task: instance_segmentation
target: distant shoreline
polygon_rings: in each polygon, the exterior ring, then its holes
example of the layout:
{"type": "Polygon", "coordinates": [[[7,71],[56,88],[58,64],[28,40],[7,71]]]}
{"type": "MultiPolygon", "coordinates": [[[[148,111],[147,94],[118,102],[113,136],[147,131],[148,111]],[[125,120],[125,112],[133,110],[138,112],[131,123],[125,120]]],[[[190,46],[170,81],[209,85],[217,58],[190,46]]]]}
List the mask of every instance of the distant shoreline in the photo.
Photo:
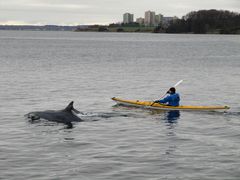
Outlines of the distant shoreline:
{"type": "Polygon", "coordinates": [[[35,25],[0,25],[0,30],[8,30],[25,31],[74,31],[80,26],[66,26],[50,25],[39,26],[35,25]]]}
{"type": "Polygon", "coordinates": [[[172,32],[168,32],[167,29],[162,28],[158,26],[159,27],[147,26],[119,26],[115,27],[109,26],[96,25],[92,25],[86,26],[88,25],[78,26],[66,26],[48,25],[42,26],[26,25],[0,25],[0,30],[5,31],[9,30],[10,31],[53,31],[57,31],[78,32],[107,32],[112,33],[110,32],[121,33],[150,33],[171,34],[225,34],[240,35],[240,26],[238,29],[238,27],[233,30],[231,30],[227,32],[223,31],[220,29],[211,29],[208,31],[200,33],[188,32],[178,32],[174,31],[172,32]]]}
{"type": "Polygon", "coordinates": [[[107,32],[112,33],[110,32],[121,33],[151,33],[170,34],[225,34],[240,35],[240,29],[237,31],[233,33],[220,33],[220,31],[216,29],[209,32],[204,33],[184,32],[178,32],[180,33],[174,32],[170,33],[163,29],[160,29],[156,30],[157,27],[143,27],[145,26],[139,27],[112,27],[96,25],[86,26],[57,26],[53,25],[41,26],[32,26],[26,25],[28,26],[22,25],[0,25],[0,30],[3,31],[44,31],[58,31],[77,32],[107,32]]]}

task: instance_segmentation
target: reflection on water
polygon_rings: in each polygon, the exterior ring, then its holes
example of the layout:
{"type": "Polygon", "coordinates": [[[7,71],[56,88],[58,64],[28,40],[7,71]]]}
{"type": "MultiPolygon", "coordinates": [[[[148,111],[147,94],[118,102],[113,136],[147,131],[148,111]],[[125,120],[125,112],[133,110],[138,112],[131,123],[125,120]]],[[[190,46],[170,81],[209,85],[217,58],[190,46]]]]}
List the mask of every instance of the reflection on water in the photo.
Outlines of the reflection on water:
{"type": "Polygon", "coordinates": [[[165,119],[168,123],[177,123],[177,121],[180,117],[180,111],[178,110],[172,110],[174,111],[170,111],[166,112],[165,119]]]}
{"type": "Polygon", "coordinates": [[[165,154],[168,155],[174,155],[175,152],[177,148],[176,141],[175,141],[176,139],[175,126],[178,121],[180,118],[180,111],[178,110],[171,110],[173,111],[169,111],[165,112],[164,117],[165,122],[168,128],[167,137],[168,135],[168,143],[169,145],[167,149],[166,150],[165,154]]]}
{"type": "Polygon", "coordinates": [[[162,110],[151,110],[149,114],[154,115],[161,115],[162,118],[163,116],[163,120],[164,120],[168,123],[172,124],[173,123],[177,123],[178,119],[180,119],[180,111],[178,110],[172,110],[168,111],[162,110]]]}
{"type": "MultiPolygon", "coordinates": [[[[168,111],[160,110],[151,110],[150,113],[152,115],[156,115],[161,119],[159,120],[164,120],[167,126],[171,129],[175,128],[174,127],[177,123],[180,118],[180,111],[178,110],[172,110],[168,111]]],[[[168,133],[172,133],[174,132],[170,132],[168,133]]]]}

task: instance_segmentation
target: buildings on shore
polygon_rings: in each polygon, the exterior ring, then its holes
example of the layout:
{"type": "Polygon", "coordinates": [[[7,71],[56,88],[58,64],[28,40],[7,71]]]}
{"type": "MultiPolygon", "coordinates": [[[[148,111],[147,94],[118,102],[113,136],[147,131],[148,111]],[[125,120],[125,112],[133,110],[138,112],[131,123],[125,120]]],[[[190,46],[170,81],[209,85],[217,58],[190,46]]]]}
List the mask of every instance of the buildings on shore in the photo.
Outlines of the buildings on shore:
{"type": "Polygon", "coordinates": [[[145,26],[154,26],[156,23],[155,16],[155,12],[151,11],[146,11],[145,14],[144,22],[145,26]]]}
{"type": "Polygon", "coordinates": [[[123,16],[123,24],[127,24],[135,22],[139,24],[139,25],[146,26],[157,26],[161,25],[164,26],[168,26],[170,22],[171,21],[179,18],[175,17],[177,16],[171,17],[165,17],[161,14],[157,14],[153,11],[149,11],[151,10],[145,12],[144,18],[142,17],[136,18],[136,21],[134,21],[134,14],[128,13],[124,13],[123,16]]]}
{"type": "Polygon", "coordinates": [[[126,24],[133,23],[134,21],[134,15],[129,13],[125,13],[124,15],[123,13],[123,23],[126,24]]]}

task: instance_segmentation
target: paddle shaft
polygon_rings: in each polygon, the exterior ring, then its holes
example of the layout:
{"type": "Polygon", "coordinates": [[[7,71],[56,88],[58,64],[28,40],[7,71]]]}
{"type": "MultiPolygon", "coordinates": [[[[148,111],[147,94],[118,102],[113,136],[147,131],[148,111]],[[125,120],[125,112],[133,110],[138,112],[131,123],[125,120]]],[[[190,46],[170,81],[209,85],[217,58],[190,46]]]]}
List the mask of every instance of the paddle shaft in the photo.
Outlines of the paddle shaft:
{"type": "MultiPolygon", "coordinates": [[[[175,87],[175,88],[184,81],[182,80],[178,81],[173,87],[175,87]]],[[[164,95],[159,98],[161,99],[166,96],[167,93],[164,94],[164,95]]],[[[155,103],[154,101],[151,105],[151,106],[155,104],[155,103]]]]}

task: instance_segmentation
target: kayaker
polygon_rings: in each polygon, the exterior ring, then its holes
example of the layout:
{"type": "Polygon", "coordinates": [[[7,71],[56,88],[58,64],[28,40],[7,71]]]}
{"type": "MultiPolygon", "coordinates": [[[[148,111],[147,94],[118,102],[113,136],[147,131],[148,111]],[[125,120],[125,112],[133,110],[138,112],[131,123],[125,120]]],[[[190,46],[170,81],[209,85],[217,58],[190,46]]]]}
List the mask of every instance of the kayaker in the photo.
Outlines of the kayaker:
{"type": "Polygon", "coordinates": [[[169,94],[168,96],[162,99],[154,101],[154,103],[167,104],[165,105],[174,106],[179,106],[180,98],[179,94],[177,92],[176,94],[176,89],[173,87],[171,87],[167,92],[167,94],[169,94]]]}

